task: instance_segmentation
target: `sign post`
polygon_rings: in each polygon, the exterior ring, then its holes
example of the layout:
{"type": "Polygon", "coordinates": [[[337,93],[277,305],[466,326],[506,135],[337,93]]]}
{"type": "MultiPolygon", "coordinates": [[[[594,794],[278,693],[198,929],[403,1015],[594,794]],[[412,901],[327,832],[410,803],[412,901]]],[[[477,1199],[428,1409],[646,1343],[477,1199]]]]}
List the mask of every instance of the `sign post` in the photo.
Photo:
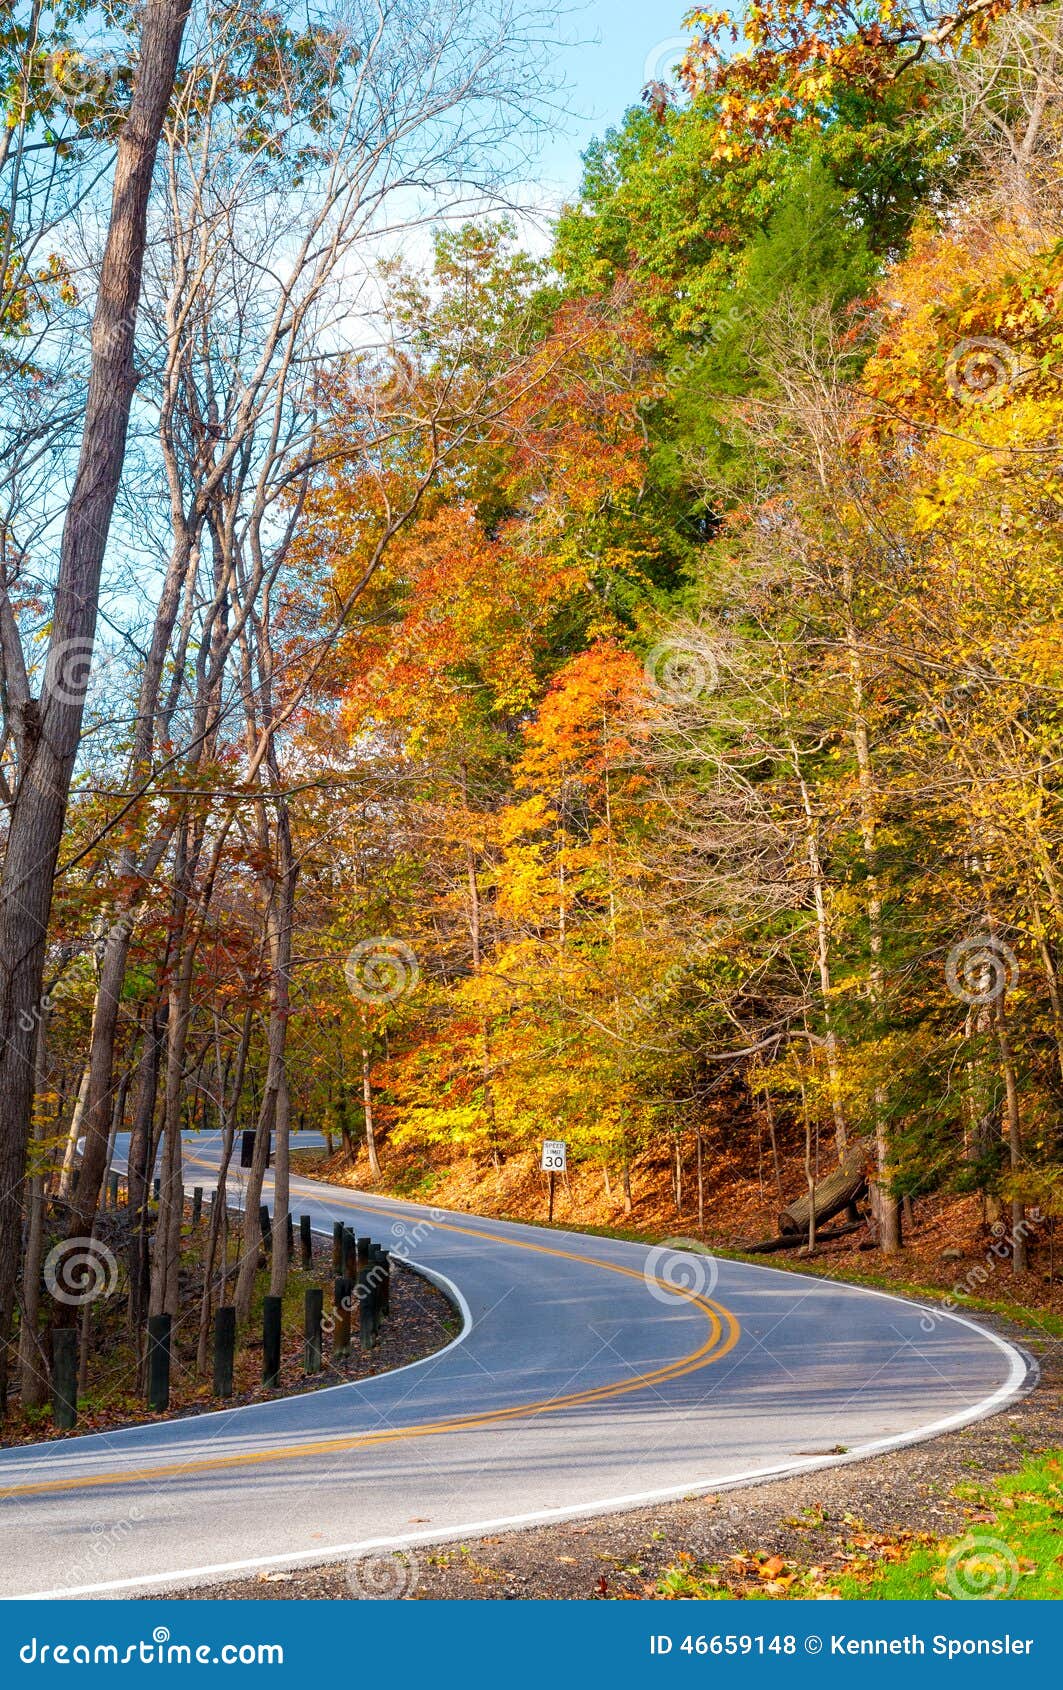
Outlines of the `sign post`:
{"type": "Polygon", "coordinates": [[[555,1177],[558,1172],[565,1173],[567,1169],[567,1140],[548,1140],[543,1142],[541,1161],[541,1169],[549,1174],[549,1191],[548,1220],[552,1223],[554,1210],[555,1177]]]}

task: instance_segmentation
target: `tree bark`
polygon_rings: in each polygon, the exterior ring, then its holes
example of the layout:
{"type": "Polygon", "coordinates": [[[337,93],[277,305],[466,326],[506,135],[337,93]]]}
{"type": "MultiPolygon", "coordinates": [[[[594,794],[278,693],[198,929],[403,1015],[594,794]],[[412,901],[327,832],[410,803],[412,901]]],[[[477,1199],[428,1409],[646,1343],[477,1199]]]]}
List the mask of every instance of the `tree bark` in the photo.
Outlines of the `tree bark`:
{"type": "MultiPolygon", "coordinates": [[[[292,852],[287,802],[281,796],[277,808],[277,858],[280,869],[267,919],[271,958],[270,1011],[266,1082],[256,1128],[254,1155],[246,1186],[241,1257],[234,1300],[239,1324],[245,1324],[250,1313],[261,1238],[259,1203],[274,1130],[288,1131],[286,1078],[285,1073],[287,1030],[290,1011],[291,949],[296,873],[292,852]],[[285,1101],[278,1109],[283,1088],[285,1101]]],[[[274,1225],[274,1251],[278,1233],[287,1229],[280,1224],[274,1225]]]]}
{"type": "MultiPolygon", "coordinates": [[[[19,1393],[22,1407],[41,1407],[49,1400],[50,1376],[47,1351],[39,1334],[41,1272],[43,1255],[44,1175],[39,1166],[29,1180],[27,1203],[27,1236],[24,1262],[19,1342],[19,1393]]],[[[45,1090],[47,1055],[47,1012],[41,1016],[37,1042],[35,1093],[39,1097],[45,1090]]]]}
{"type": "Polygon", "coordinates": [[[35,1037],[42,996],[44,957],[56,866],[84,708],[83,668],[94,643],[103,560],[123,466],[135,378],[133,344],[146,238],[147,208],[157,149],[172,89],[191,0],[146,0],[128,114],[119,133],[109,225],[93,322],[91,364],[79,460],[64,524],[42,698],[32,699],[22,674],[14,698],[19,767],[0,885],[0,1409],[6,1401],[8,1348],[21,1233],[23,1183],[32,1099],[35,1037]]]}
{"type": "Polygon", "coordinates": [[[129,1253],[129,1317],[131,1330],[136,1334],[142,1326],[147,1307],[149,1258],[148,1251],[148,1200],[155,1142],[153,1129],[163,1042],[166,1036],[168,1004],[158,1004],[145,1031],[145,1041],[139,1064],[127,1164],[128,1209],[131,1226],[129,1253]]]}
{"type": "Polygon", "coordinates": [[[371,1174],[374,1179],[380,1179],[381,1173],[376,1142],[373,1108],[370,1056],[368,1048],[363,1044],[361,1052],[364,1113],[367,1152],[371,1174]]]}
{"type": "MultiPolygon", "coordinates": [[[[813,1184],[814,1218],[817,1226],[829,1220],[863,1195],[867,1188],[867,1169],[874,1148],[870,1141],[860,1140],[850,1145],[841,1164],[824,1179],[813,1184]]],[[[779,1215],[779,1233],[799,1235],[808,1232],[813,1211],[810,1195],[806,1193],[785,1208],[779,1215]]],[[[806,1172],[811,1182],[812,1176],[809,1147],[806,1157],[806,1172]]]]}
{"type": "Polygon", "coordinates": [[[59,1183],[59,1194],[65,1198],[69,1198],[72,1191],[78,1139],[81,1135],[89,1083],[89,1071],[86,1065],[74,1102],[67,1135],[59,1183]]]}

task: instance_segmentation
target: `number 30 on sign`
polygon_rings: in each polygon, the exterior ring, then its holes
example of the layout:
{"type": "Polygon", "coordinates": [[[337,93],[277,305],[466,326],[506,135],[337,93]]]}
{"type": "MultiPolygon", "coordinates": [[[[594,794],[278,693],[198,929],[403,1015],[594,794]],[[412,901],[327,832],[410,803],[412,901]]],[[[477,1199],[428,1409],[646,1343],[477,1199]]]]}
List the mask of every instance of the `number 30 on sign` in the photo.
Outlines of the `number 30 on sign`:
{"type": "Polygon", "coordinates": [[[566,1171],[566,1159],[567,1141],[544,1141],[542,1149],[541,1170],[553,1173],[566,1171]]]}

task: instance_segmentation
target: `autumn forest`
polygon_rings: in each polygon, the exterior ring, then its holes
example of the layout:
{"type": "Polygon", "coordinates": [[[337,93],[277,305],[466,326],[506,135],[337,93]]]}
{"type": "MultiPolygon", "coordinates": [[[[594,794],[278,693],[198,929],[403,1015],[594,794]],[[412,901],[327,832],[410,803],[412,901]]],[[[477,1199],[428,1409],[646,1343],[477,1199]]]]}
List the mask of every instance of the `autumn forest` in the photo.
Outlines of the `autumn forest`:
{"type": "MultiPolygon", "coordinates": [[[[961,5],[956,12],[787,0],[684,20],[690,47],[667,79],[619,93],[613,123],[586,152],[580,192],[533,235],[514,191],[513,140],[549,123],[553,97],[537,14],[453,0],[425,15],[403,0],[337,9],[166,1],[96,7],[69,3],[48,35],[36,5],[0,18],[7,125],[0,147],[0,618],[4,867],[0,884],[0,1304],[11,1401],[48,1399],[42,1261],[58,1236],[112,1238],[134,1326],[183,1297],[181,1133],[220,1132],[233,1168],[254,1133],[239,1240],[212,1226],[200,1329],[226,1294],[247,1322],[259,1263],[259,1196],[269,1156],[281,1213],[289,1170],[321,1155],[358,1185],[437,1201],[449,1168],[520,1176],[538,1195],[540,1142],[557,1138],[611,1225],[636,1227],[645,1193],[665,1191],[674,1234],[719,1233],[718,1165],[759,1178],[771,1214],[855,1154],[868,1182],[860,1236],[878,1261],[906,1252],[925,1203],[960,1197],[1008,1242],[1007,1275],[1044,1275],[1063,1199],[1063,563],[1059,439],[1063,418],[1063,18],[1056,4],[961,5]],[[108,1169],[116,1134],[129,1134],[128,1233],[106,1233],[108,1169]]],[[[283,1293],[289,1251],[276,1232],[270,1289],[283,1293]]]]}

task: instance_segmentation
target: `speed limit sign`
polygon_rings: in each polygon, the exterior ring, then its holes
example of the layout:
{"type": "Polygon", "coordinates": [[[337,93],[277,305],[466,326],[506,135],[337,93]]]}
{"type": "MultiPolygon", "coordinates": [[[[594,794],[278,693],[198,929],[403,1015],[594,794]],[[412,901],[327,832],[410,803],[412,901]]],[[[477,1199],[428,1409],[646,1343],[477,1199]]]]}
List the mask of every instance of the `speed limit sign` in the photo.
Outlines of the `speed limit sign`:
{"type": "Polygon", "coordinates": [[[567,1141],[544,1141],[542,1149],[541,1170],[551,1173],[565,1172],[567,1165],[566,1157],[567,1141]]]}

